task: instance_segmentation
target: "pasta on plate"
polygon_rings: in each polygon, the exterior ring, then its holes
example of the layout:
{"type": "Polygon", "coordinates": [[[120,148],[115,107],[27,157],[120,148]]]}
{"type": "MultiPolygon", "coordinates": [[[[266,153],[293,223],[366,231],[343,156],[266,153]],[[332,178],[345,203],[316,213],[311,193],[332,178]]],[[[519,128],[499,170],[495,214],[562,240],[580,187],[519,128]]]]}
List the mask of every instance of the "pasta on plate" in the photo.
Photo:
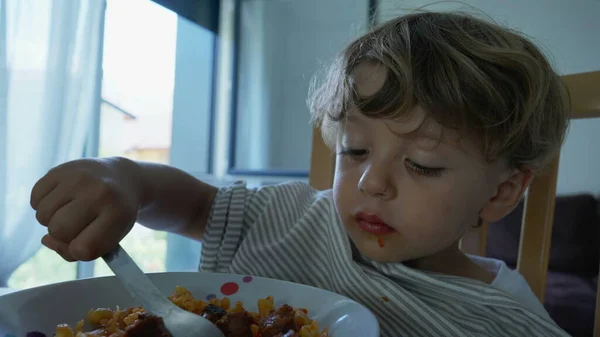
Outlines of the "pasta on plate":
{"type": "MultiPolygon", "coordinates": [[[[179,286],[169,298],[175,304],[185,310],[201,315],[216,324],[223,332],[226,337],[330,337],[326,329],[320,330],[316,321],[309,318],[307,310],[293,307],[285,304],[275,309],[273,296],[258,300],[256,312],[247,311],[242,302],[232,304],[227,297],[220,299],[215,298],[208,301],[197,300],[186,288],[179,286]]],[[[142,307],[132,308],[122,310],[117,307],[115,310],[100,308],[90,310],[87,315],[87,322],[94,327],[94,331],[84,331],[85,320],[81,320],[73,327],[65,324],[57,325],[55,337],[171,337],[170,333],[165,328],[161,318],[146,313],[142,307]]]]}

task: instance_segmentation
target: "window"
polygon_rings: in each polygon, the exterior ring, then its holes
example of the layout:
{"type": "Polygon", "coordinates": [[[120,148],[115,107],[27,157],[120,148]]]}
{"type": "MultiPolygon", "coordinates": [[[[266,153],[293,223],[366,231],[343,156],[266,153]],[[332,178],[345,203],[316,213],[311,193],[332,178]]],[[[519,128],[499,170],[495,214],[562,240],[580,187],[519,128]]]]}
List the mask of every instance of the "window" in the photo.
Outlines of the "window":
{"type": "MultiPolygon", "coordinates": [[[[103,60],[102,104],[100,109],[98,146],[92,152],[100,157],[121,156],[133,159],[174,165],[195,174],[206,174],[210,167],[210,145],[215,33],[178,16],[173,12],[149,0],[108,0],[105,21],[103,60]]],[[[121,243],[145,272],[195,269],[198,262],[200,245],[189,240],[150,230],[136,224],[130,233],[121,243]]],[[[113,274],[101,260],[88,263],[67,263],[49,249],[42,247],[35,256],[25,263],[14,273],[9,281],[9,287],[24,288],[83,277],[108,275],[113,274]]]]}
{"type": "MultiPolygon", "coordinates": [[[[177,34],[177,14],[146,0],[121,1],[109,0],[107,6],[104,41],[102,97],[104,102],[101,108],[100,125],[99,156],[123,156],[131,159],[168,164],[171,144],[176,44],[177,34]]],[[[148,272],[165,271],[166,241],[165,233],[154,232],[136,224],[128,236],[122,241],[122,245],[139,265],[141,269],[148,272]]],[[[113,274],[104,263],[96,261],[93,276],[113,274]]]]}

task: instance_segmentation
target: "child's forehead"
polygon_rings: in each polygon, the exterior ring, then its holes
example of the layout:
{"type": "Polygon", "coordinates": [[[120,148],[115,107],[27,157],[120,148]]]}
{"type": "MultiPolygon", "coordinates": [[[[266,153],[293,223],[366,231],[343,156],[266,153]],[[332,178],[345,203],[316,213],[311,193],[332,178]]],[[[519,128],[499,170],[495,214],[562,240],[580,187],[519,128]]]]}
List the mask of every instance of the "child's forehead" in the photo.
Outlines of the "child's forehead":
{"type": "Polygon", "coordinates": [[[431,138],[438,140],[442,137],[446,140],[458,141],[459,135],[457,131],[444,127],[438,122],[428,113],[419,106],[415,106],[412,110],[400,119],[373,118],[364,115],[356,108],[352,109],[347,113],[345,121],[347,124],[360,126],[366,123],[379,122],[385,125],[388,130],[397,135],[407,135],[412,134],[416,136],[431,138]]]}
{"type": "MultiPolygon", "coordinates": [[[[361,124],[365,122],[369,123],[375,121],[384,123],[389,131],[397,135],[410,135],[422,139],[429,139],[436,143],[443,143],[458,149],[462,152],[467,152],[478,155],[482,154],[482,145],[476,132],[462,131],[448,127],[439,122],[432,113],[416,103],[417,105],[411,107],[403,113],[398,114],[398,118],[376,118],[365,116],[357,106],[351,106],[345,114],[345,123],[361,124]]],[[[364,98],[376,95],[383,89],[391,71],[378,61],[364,60],[357,64],[351,74],[356,94],[360,97],[364,98]]]]}
{"type": "Polygon", "coordinates": [[[417,105],[414,109],[400,120],[384,119],[376,119],[368,117],[362,114],[356,109],[347,114],[344,124],[347,133],[360,132],[368,132],[370,127],[373,127],[373,123],[385,125],[385,129],[398,136],[403,138],[408,136],[416,140],[421,144],[430,144],[431,148],[441,144],[469,155],[479,157],[482,155],[480,145],[471,137],[465,137],[456,130],[445,127],[434,119],[432,115],[427,112],[417,105]]]}
{"type": "Polygon", "coordinates": [[[388,71],[380,62],[366,60],[359,63],[353,71],[352,75],[357,93],[361,97],[368,97],[373,95],[382,89],[387,79],[388,71]]]}
{"type": "MultiPolygon", "coordinates": [[[[442,133],[454,139],[458,139],[458,133],[454,130],[446,129],[432,117],[430,113],[427,112],[419,105],[415,106],[399,120],[392,119],[384,120],[390,130],[397,134],[419,133],[417,135],[432,138],[439,138],[442,133]]],[[[377,94],[384,87],[389,71],[380,62],[366,60],[359,63],[354,70],[352,76],[354,81],[356,93],[361,97],[370,97],[377,94]]],[[[347,112],[347,120],[352,122],[355,118],[358,123],[363,116],[359,109],[355,106],[347,112]]]]}

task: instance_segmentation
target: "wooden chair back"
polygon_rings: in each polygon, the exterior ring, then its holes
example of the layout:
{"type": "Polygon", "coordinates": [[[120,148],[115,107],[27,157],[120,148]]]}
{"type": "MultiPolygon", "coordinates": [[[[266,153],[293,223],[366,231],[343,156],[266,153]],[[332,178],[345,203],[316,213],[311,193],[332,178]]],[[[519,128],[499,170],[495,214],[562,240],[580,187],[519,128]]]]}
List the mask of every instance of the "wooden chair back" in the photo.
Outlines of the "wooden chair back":
{"type": "MultiPolygon", "coordinates": [[[[536,295],[543,303],[544,297],[549,258],[558,173],[559,156],[556,157],[544,173],[535,177],[530,186],[525,200],[517,267],[536,295]]],[[[570,93],[572,102],[572,119],[600,118],[600,71],[595,71],[563,76],[570,93]]],[[[333,183],[335,163],[333,154],[323,141],[320,131],[315,129],[313,133],[310,174],[309,180],[311,185],[318,189],[323,190],[331,188],[333,183]]],[[[467,253],[485,256],[487,223],[467,233],[461,241],[461,249],[467,253]]],[[[600,337],[600,283],[597,292],[595,319],[594,337],[600,337]]]]}

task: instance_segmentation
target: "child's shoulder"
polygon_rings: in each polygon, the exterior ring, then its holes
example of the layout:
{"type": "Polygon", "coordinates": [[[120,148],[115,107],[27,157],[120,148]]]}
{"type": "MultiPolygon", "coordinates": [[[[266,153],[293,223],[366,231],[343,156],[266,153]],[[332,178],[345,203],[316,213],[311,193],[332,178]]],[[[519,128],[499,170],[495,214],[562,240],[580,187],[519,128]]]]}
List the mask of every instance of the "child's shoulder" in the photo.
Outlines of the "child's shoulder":
{"type": "Polygon", "coordinates": [[[514,298],[530,310],[546,318],[550,317],[539,300],[535,295],[524,278],[519,272],[508,267],[504,261],[495,259],[476,256],[470,256],[471,259],[484,268],[492,272],[496,275],[490,286],[500,290],[514,298]]]}
{"type": "Polygon", "coordinates": [[[234,205],[243,206],[244,212],[255,221],[262,216],[277,217],[289,221],[316,215],[323,216],[336,213],[331,190],[320,191],[302,181],[292,181],[268,185],[254,186],[243,180],[239,180],[228,186],[221,188],[214,203],[213,208],[229,209],[234,205]]]}
{"type": "Polygon", "coordinates": [[[210,229],[218,228],[219,233],[223,232],[223,228],[236,228],[236,232],[252,237],[257,236],[259,241],[265,236],[279,236],[283,233],[293,231],[317,233],[332,235],[331,228],[339,228],[334,225],[339,223],[331,191],[320,191],[301,181],[296,181],[260,186],[252,186],[244,181],[239,181],[221,189],[212,207],[213,212],[209,224],[210,229]]]}
{"type": "Polygon", "coordinates": [[[274,184],[264,185],[256,187],[247,187],[246,182],[240,181],[236,183],[241,187],[245,188],[260,199],[264,199],[281,203],[306,204],[311,205],[317,203],[330,203],[333,199],[332,190],[317,190],[308,183],[301,181],[291,181],[274,184]]]}

